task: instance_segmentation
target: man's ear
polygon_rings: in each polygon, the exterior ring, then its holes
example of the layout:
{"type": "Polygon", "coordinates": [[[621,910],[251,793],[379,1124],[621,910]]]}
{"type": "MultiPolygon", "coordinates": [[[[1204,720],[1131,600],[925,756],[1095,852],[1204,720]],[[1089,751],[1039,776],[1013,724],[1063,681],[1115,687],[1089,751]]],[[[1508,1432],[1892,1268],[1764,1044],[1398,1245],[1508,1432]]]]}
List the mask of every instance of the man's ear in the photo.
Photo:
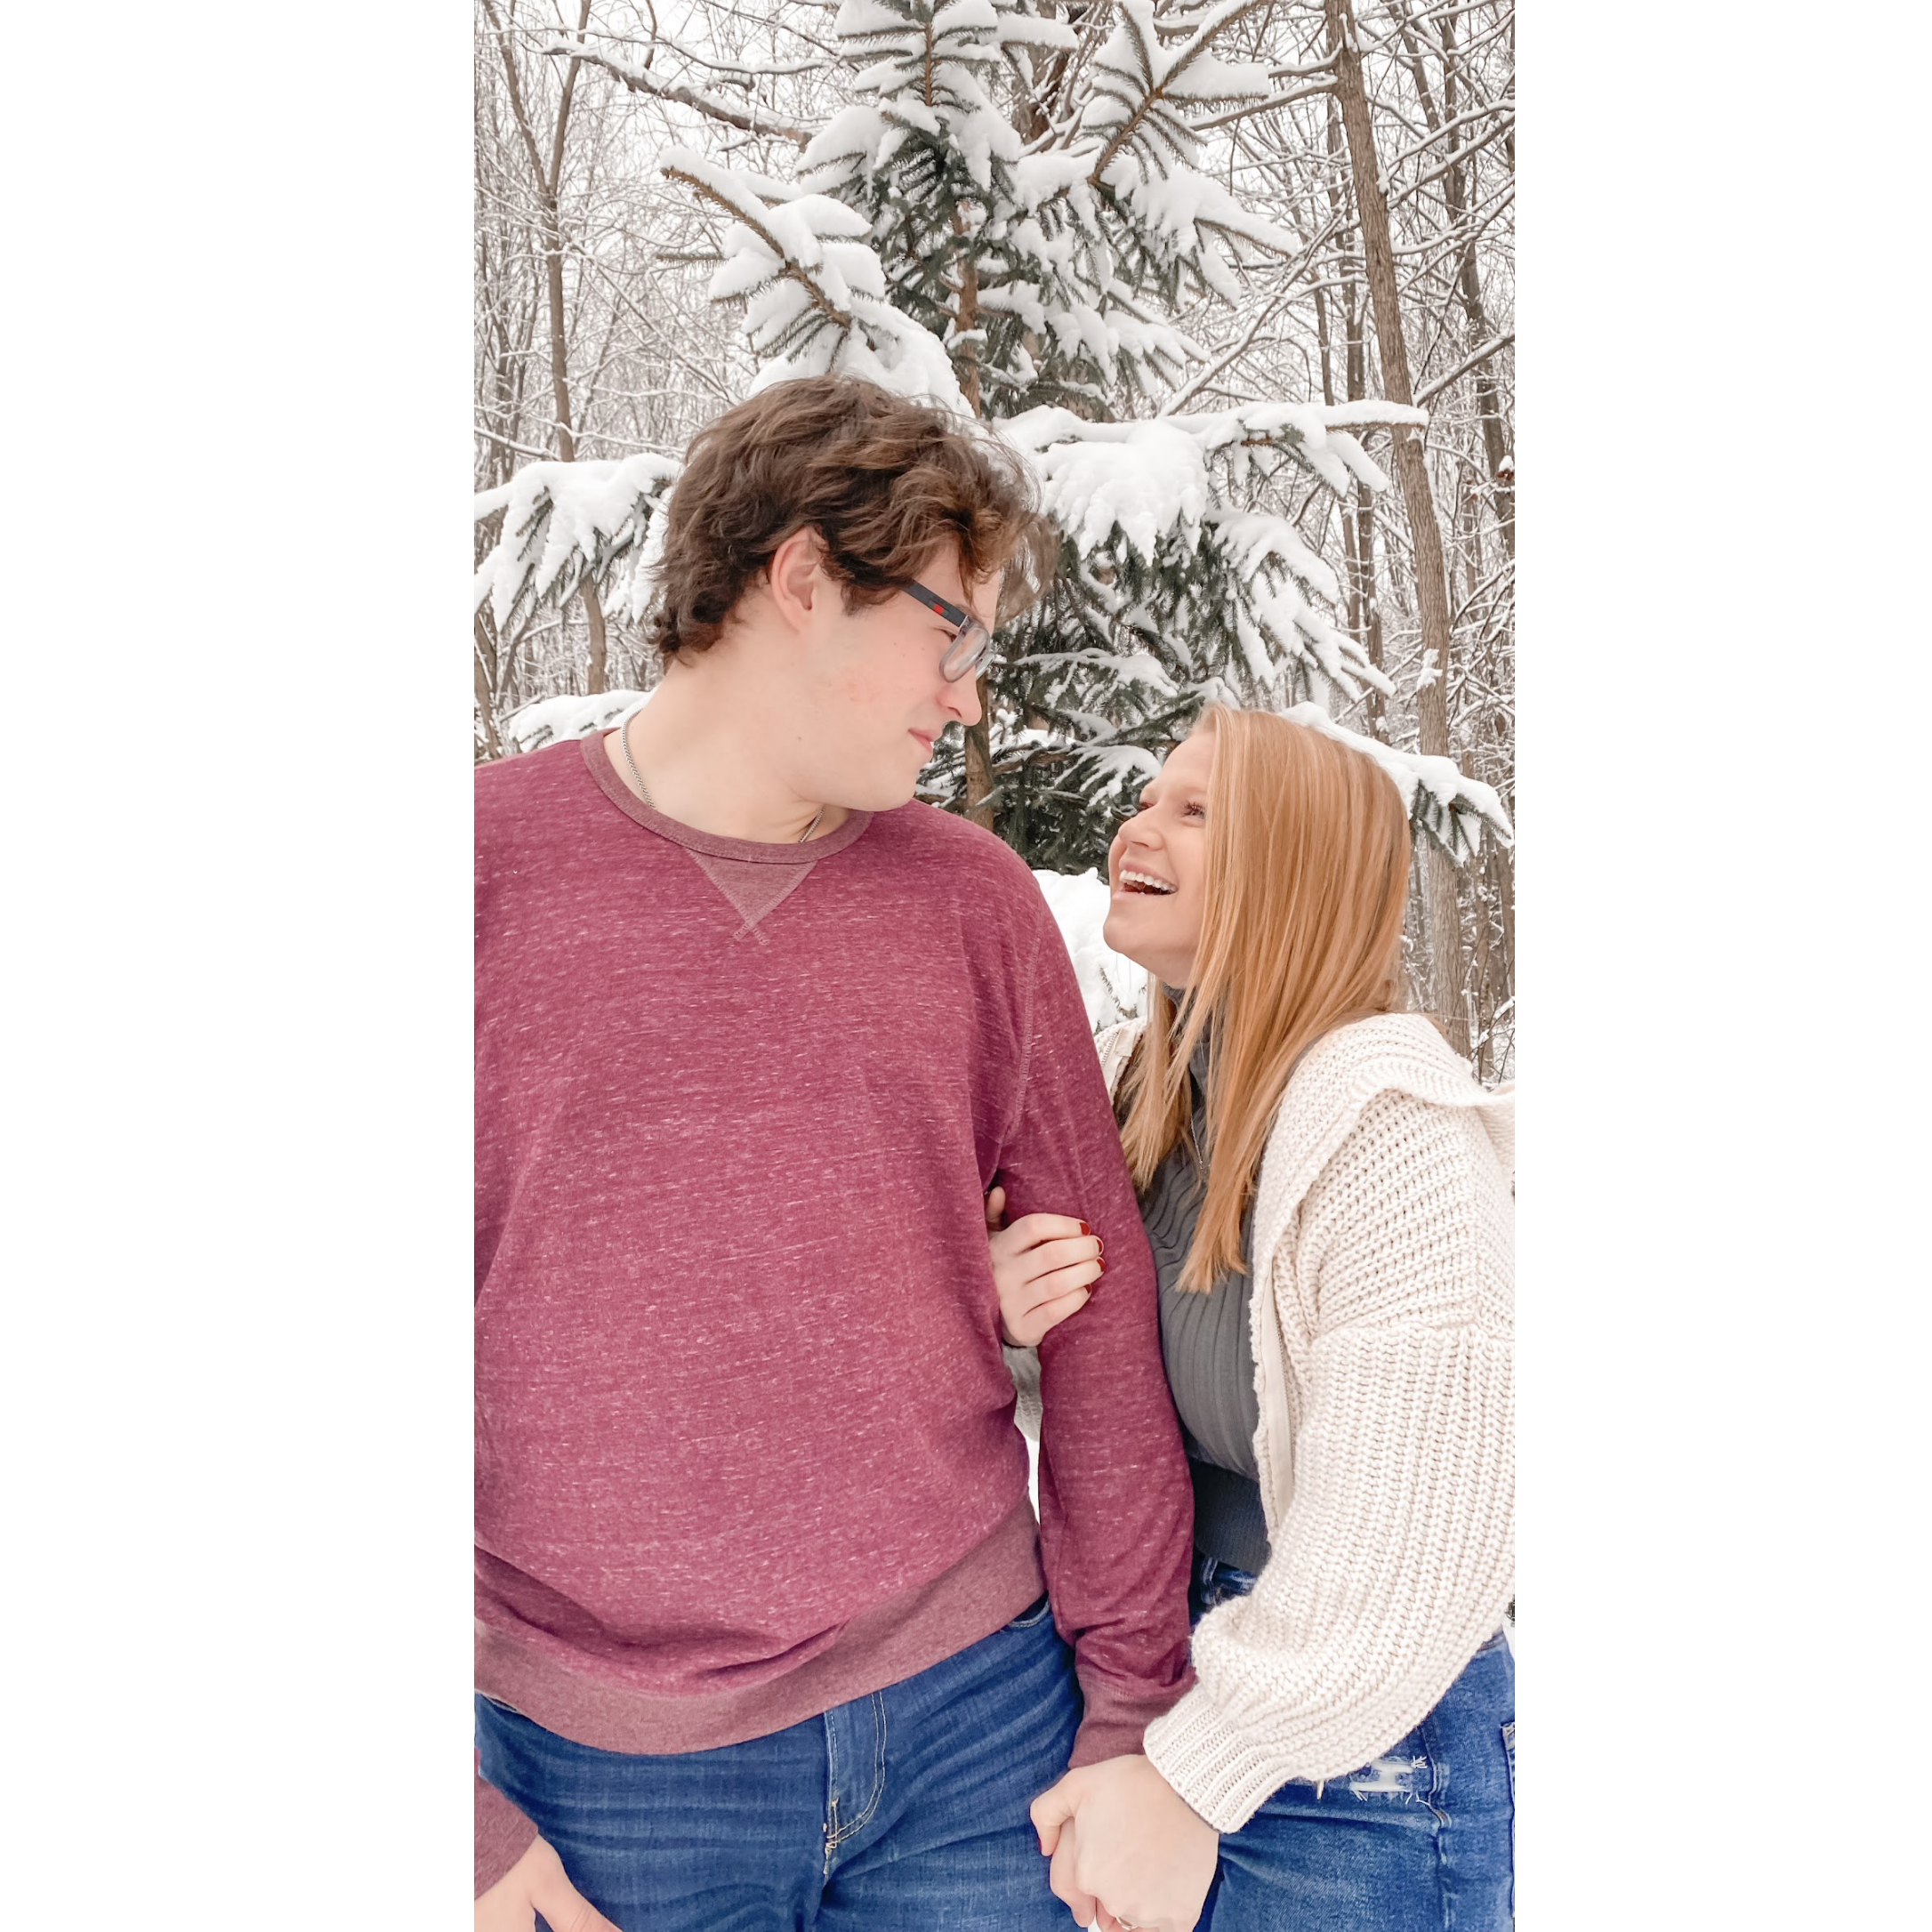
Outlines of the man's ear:
{"type": "Polygon", "coordinates": [[[815,528],[805,525],[785,537],[774,552],[767,572],[769,593],[777,611],[788,627],[796,630],[806,628],[818,601],[832,586],[825,568],[825,543],[815,528]]]}

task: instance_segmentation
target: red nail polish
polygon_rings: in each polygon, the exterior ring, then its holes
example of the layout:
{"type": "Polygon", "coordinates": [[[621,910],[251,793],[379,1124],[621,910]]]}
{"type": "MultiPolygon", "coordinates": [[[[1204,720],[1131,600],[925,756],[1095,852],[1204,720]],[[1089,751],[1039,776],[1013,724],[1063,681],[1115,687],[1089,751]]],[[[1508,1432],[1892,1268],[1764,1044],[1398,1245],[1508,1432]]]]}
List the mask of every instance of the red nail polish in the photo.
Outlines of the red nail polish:
{"type": "Polygon", "coordinates": [[[1093,1232],[1090,1226],[1083,1220],[1079,1222],[1080,1232],[1083,1236],[1091,1236],[1093,1232]]]}

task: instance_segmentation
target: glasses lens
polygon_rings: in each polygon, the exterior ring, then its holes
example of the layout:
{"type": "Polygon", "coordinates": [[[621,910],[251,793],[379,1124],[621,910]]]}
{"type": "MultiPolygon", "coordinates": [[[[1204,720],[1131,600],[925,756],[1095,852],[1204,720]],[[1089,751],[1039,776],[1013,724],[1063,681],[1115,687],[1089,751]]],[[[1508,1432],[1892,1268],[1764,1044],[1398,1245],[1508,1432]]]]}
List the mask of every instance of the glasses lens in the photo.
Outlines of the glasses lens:
{"type": "Polygon", "coordinates": [[[992,656],[993,639],[986,628],[976,618],[970,618],[951,642],[941,662],[942,677],[949,683],[981,669],[992,656]]]}

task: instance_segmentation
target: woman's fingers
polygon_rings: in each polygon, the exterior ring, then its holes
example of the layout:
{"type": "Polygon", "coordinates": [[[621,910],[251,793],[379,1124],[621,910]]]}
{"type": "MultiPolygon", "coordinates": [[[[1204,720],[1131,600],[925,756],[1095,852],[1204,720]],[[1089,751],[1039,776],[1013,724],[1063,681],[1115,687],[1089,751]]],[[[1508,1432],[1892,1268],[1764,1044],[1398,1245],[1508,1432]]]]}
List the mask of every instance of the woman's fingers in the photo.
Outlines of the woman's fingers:
{"type": "Polygon", "coordinates": [[[1058,1268],[1043,1269],[1015,1282],[1006,1299],[1021,1310],[1035,1308],[1047,1300],[1059,1297],[1076,1288],[1091,1288],[1103,1277],[1106,1267],[1097,1257],[1058,1268]]]}
{"type": "Polygon", "coordinates": [[[1092,1261],[1104,1262],[1104,1244],[1099,1236],[1088,1234],[1040,1243],[1028,1252],[1027,1259],[1037,1272],[1046,1272],[1073,1265],[1092,1261]]]}
{"type": "Polygon", "coordinates": [[[1053,1277],[1072,1269],[1083,1270],[1078,1278],[1081,1285],[1099,1278],[1105,1271],[1105,1258],[1101,1243],[1097,1236],[1088,1236],[1043,1243],[1022,1253],[1011,1254],[1004,1259],[1004,1272],[1034,1300],[1043,1292],[1061,1292],[1076,1283],[1071,1279],[1051,1285],[1053,1277]]]}
{"type": "MultiPolygon", "coordinates": [[[[1024,1217],[1010,1228],[989,1231],[989,1248],[999,1305],[1002,1339],[1015,1346],[1034,1347],[1047,1332],[1083,1306],[1106,1269],[1102,1242],[1082,1222],[1066,1216],[1039,1214],[1024,1217]]],[[[1003,1194],[996,1188],[986,1199],[990,1217],[994,1197],[1003,1194]]]]}
{"type": "Polygon", "coordinates": [[[1084,1306],[1091,1298],[1090,1289],[1081,1287],[1032,1305],[1026,1308],[1003,1311],[1002,1319],[1006,1339],[1017,1347],[1037,1347],[1043,1335],[1084,1306]]]}
{"type": "Polygon", "coordinates": [[[1039,1339],[1084,1306],[1091,1297],[1088,1289],[1081,1288],[1035,1306],[1029,1315],[1027,1326],[1037,1330],[1031,1346],[1036,1346],[1039,1339]]]}
{"type": "Polygon", "coordinates": [[[1084,1221],[1063,1215],[1035,1213],[1022,1217],[1005,1230],[1016,1252],[1024,1252],[1045,1241],[1059,1238],[1091,1236],[1091,1230],[1084,1221]]]}
{"type": "Polygon", "coordinates": [[[1003,1188],[996,1186],[987,1193],[985,1201],[985,1213],[986,1225],[989,1230],[999,1231],[1003,1226],[1006,1195],[1003,1188]]]}
{"type": "Polygon", "coordinates": [[[990,1234],[989,1248],[995,1272],[1002,1284],[1025,1284],[1072,1266],[1088,1266],[1096,1275],[1105,1270],[1104,1245],[1098,1236],[1087,1235],[1039,1242],[1028,1246],[1016,1228],[990,1234]]]}
{"type": "Polygon", "coordinates": [[[1028,1285],[1029,1305],[1038,1306],[1047,1300],[1061,1297],[1076,1289],[1085,1290],[1093,1288],[1104,1276],[1104,1263],[1095,1260],[1076,1263],[1044,1273],[1035,1277],[1028,1285]]]}
{"type": "Polygon", "coordinates": [[[1080,1262],[1104,1261],[1104,1244],[1099,1236],[1090,1234],[1029,1243],[1017,1227],[1001,1231],[990,1237],[994,1255],[1019,1278],[1027,1278],[1080,1262]]]}

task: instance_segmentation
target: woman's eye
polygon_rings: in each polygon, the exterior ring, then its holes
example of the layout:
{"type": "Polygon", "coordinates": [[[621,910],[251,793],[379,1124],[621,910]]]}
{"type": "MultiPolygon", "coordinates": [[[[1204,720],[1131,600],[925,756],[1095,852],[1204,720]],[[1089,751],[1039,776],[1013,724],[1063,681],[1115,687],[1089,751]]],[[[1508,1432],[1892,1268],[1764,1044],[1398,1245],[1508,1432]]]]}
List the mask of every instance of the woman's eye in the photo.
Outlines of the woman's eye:
{"type": "Polygon", "coordinates": [[[1184,808],[1183,816],[1187,817],[1204,818],[1205,813],[1203,805],[1198,802],[1190,802],[1184,808]]]}

